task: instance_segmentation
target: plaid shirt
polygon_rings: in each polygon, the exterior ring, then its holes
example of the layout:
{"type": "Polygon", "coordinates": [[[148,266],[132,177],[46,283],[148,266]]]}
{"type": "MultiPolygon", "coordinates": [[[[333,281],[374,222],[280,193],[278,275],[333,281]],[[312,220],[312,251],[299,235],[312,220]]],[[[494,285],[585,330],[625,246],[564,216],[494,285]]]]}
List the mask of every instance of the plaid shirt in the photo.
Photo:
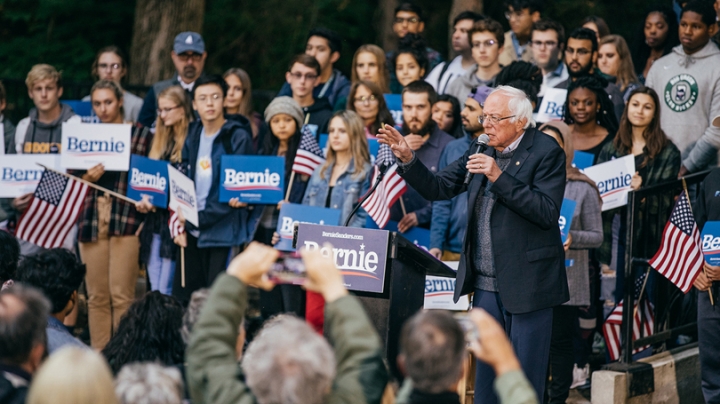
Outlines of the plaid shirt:
{"type": "MultiPolygon", "coordinates": [[[[111,216],[109,225],[108,236],[130,236],[135,234],[143,220],[143,215],[137,212],[134,205],[111,196],[112,200],[111,216]]],[[[98,240],[98,220],[97,199],[101,192],[92,188],[87,193],[78,221],[78,242],[94,242],[98,240]]],[[[152,134],[149,129],[138,124],[134,127],[131,142],[131,153],[147,157],[152,139],[152,134]]],[[[113,175],[115,184],[107,188],[125,196],[127,188],[128,172],[115,173],[109,172],[103,175],[113,175]]],[[[81,178],[84,171],[70,173],[81,178]]]]}

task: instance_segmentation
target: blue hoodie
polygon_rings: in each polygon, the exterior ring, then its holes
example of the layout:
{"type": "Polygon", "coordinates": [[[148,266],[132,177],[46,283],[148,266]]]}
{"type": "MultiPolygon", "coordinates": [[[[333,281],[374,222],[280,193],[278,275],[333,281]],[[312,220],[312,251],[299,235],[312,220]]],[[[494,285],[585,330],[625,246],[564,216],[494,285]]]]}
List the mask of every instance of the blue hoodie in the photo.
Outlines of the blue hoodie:
{"type": "MultiPolygon", "coordinates": [[[[335,105],[338,99],[348,97],[351,83],[339,70],[334,69],[331,78],[326,82],[315,87],[313,91],[313,97],[317,100],[326,97],[331,107],[335,105]]],[[[289,83],[285,82],[276,96],[292,96],[292,92],[289,83]]]]}
{"type": "MultiPolygon", "coordinates": [[[[202,248],[215,247],[230,247],[240,245],[249,241],[250,236],[247,224],[248,214],[248,208],[231,208],[226,202],[219,202],[221,163],[221,157],[226,154],[233,155],[253,155],[252,144],[252,136],[248,125],[244,125],[234,120],[226,120],[212,146],[212,183],[206,201],[205,209],[198,212],[199,224],[198,228],[187,222],[188,230],[199,230],[198,247],[202,248]]],[[[195,121],[190,124],[187,137],[182,152],[182,163],[187,169],[187,176],[195,179],[195,167],[203,127],[201,121],[195,121]]]]}

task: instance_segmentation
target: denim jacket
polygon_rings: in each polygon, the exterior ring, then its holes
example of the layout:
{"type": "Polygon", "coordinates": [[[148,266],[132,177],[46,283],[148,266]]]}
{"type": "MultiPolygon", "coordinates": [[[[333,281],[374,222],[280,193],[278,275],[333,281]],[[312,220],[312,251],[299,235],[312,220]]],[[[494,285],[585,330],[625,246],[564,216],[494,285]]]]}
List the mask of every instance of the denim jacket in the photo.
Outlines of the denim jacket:
{"type": "MultiPolygon", "coordinates": [[[[335,186],[330,197],[330,203],[327,207],[341,210],[340,225],[344,224],[348,216],[357,204],[360,198],[366,193],[369,188],[371,167],[370,163],[365,163],[362,170],[362,175],[354,176],[355,172],[354,160],[351,160],[347,171],[340,175],[336,182],[335,186]]],[[[302,204],[310,206],[325,207],[328,194],[330,177],[333,169],[333,165],[329,165],[325,171],[325,179],[321,178],[320,173],[322,166],[315,169],[308,183],[302,204]]],[[[366,221],[367,213],[361,206],[358,210],[349,225],[353,227],[364,227],[366,221]]]]}

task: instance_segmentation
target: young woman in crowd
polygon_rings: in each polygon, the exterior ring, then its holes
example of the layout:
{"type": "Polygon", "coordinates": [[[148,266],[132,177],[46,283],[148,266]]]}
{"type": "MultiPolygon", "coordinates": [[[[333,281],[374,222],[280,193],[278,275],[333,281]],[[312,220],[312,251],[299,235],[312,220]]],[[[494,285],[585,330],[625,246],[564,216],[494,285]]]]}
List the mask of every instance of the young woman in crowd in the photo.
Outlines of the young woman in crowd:
{"type": "Polygon", "coordinates": [[[460,113],[460,105],[458,101],[454,96],[447,94],[438,95],[437,101],[432,106],[432,119],[436,122],[440,129],[456,138],[463,137],[460,113]]]}
{"type": "Polygon", "coordinates": [[[604,89],[608,85],[604,79],[593,76],[585,76],[578,79],[570,84],[564,110],[564,122],[569,125],[575,150],[581,151],[592,154],[595,162],[600,151],[605,144],[611,142],[617,130],[617,121],[615,117],[613,105],[604,89]]]}
{"type": "Polygon", "coordinates": [[[618,35],[607,35],[601,39],[599,43],[598,60],[597,64],[601,72],[610,77],[610,81],[618,85],[623,94],[624,101],[627,102],[630,93],[639,85],[638,80],[628,46],[624,38],[618,35]]]}
{"type": "MultiPolygon", "coordinates": [[[[139,241],[137,234],[142,219],[134,205],[91,188],[87,193],[78,221],[78,238],[81,257],[87,268],[86,281],[88,296],[88,314],[91,340],[93,348],[102,349],[116,329],[120,319],[133,301],[138,273],[139,241]]],[[[92,87],[91,94],[92,108],[102,124],[123,124],[123,93],[121,87],[115,81],[100,80],[92,87]]],[[[77,176],[120,194],[126,194],[128,178],[127,172],[106,172],[101,163],[89,170],[74,172],[77,176]]],[[[131,153],[146,157],[152,135],[147,128],[136,126],[132,129],[131,146],[131,153]]]]}
{"type": "Polygon", "coordinates": [[[597,35],[598,42],[603,38],[608,35],[610,35],[610,30],[607,24],[604,19],[598,16],[593,16],[585,17],[582,27],[590,29],[596,33],[597,35]]]}
{"type": "Polygon", "coordinates": [[[394,126],[395,123],[391,113],[388,109],[385,99],[379,86],[373,82],[362,80],[360,81],[354,81],[349,93],[347,106],[347,110],[356,112],[362,120],[366,137],[370,139],[375,138],[377,132],[383,123],[394,126]]]}
{"type": "MultiPolygon", "coordinates": [[[[114,81],[120,85],[127,72],[127,58],[124,52],[116,46],[108,46],[99,50],[92,65],[91,74],[97,80],[110,80],[114,81]]],[[[124,120],[130,122],[137,122],[138,117],[143,103],[143,99],[127,91],[123,91],[124,120]]],[[[82,99],[82,101],[90,101],[91,96],[89,95],[82,99]]]]}
{"type": "MultiPolygon", "coordinates": [[[[566,153],[566,184],[564,198],[577,202],[565,245],[565,261],[573,263],[566,267],[570,297],[569,301],[553,309],[553,328],[550,351],[550,365],[551,380],[548,386],[549,403],[565,403],[573,380],[573,369],[576,356],[573,349],[578,327],[587,330],[588,337],[594,327],[580,327],[578,319],[582,310],[593,306],[593,299],[589,253],[591,249],[599,247],[603,240],[603,231],[601,213],[602,200],[594,182],[572,165],[574,149],[568,126],[559,121],[545,124],[539,129],[556,139],[566,153]]],[[[588,318],[595,320],[594,312],[590,312],[588,318]]],[[[586,361],[577,367],[583,369],[587,365],[586,361]]]]}
{"type": "MultiPolygon", "coordinates": [[[[635,190],[676,179],[680,168],[681,158],[679,150],[668,138],[660,126],[660,101],[656,92],[649,87],[640,87],[632,92],[621,120],[618,132],[613,142],[606,144],[599,154],[598,163],[630,155],[634,155],[636,171],[632,178],[631,187],[635,190]]],[[[674,201],[670,196],[651,196],[643,199],[636,225],[636,239],[634,256],[639,257],[650,258],[659,247],[662,230],[674,201]]],[[[624,258],[626,209],[616,209],[603,213],[605,238],[598,257],[603,269],[608,271],[612,256],[612,221],[617,214],[620,218],[620,229],[618,234],[616,303],[622,298],[624,279],[624,258]]]]}
{"type": "MultiPolygon", "coordinates": [[[[164,294],[171,294],[175,268],[175,258],[178,250],[170,234],[168,226],[169,213],[168,209],[154,208],[146,199],[136,205],[137,210],[146,214],[143,226],[140,235],[140,262],[145,264],[148,272],[151,290],[157,290],[164,294]]],[[[148,156],[151,159],[167,161],[178,169],[182,158],[182,150],[187,134],[188,126],[193,116],[189,105],[186,100],[185,90],[178,86],[171,86],[162,91],[158,96],[158,105],[156,129],[148,156]]]]}
{"type": "Polygon", "coordinates": [[[657,4],[650,7],[645,15],[644,21],[637,36],[637,41],[633,47],[632,52],[632,58],[635,71],[640,83],[644,83],[651,66],[657,59],[670,53],[673,47],[679,45],[678,28],[678,22],[675,12],[668,6],[657,4]]]}
{"type": "Polygon", "coordinates": [[[137,362],[156,362],[166,366],[172,366],[183,367],[185,346],[180,330],[182,326],[183,307],[174,297],[164,295],[155,290],[147,293],[143,298],[134,302],[119,324],[118,331],[102,351],[113,373],[117,374],[125,364],[137,362]]]}
{"type": "Polygon", "coordinates": [[[376,45],[371,44],[367,44],[359,47],[354,55],[352,63],[353,68],[351,76],[352,84],[361,81],[369,81],[375,83],[380,89],[382,93],[388,93],[390,80],[385,53],[381,48],[376,45]]]}
{"type": "Polygon", "coordinates": [[[224,102],[224,106],[227,119],[237,120],[242,122],[246,121],[240,117],[243,117],[248,120],[252,130],[253,144],[253,150],[257,151],[262,144],[264,136],[267,131],[267,126],[260,114],[252,110],[253,105],[252,98],[252,87],[250,78],[247,72],[240,68],[231,68],[225,72],[223,76],[228,86],[228,92],[224,102]]]}
{"type": "Polygon", "coordinates": [[[412,34],[408,34],[400,40],[398,51],[395,53],[392,65],[395,66],[395,71],[397,79],[401,87],[390,90],[394,93],[401,93],[403,88],[414,81],[423,79],[429,71],[429,62],[427,56],[426,45],[425,41],[420,35],[412,34]]]}
{"type": "MultiPolygon", "coordinates": [[[[344,224],[352,210],[356,207],[360,198],[369,188],[371,166],[369,149],[363,128],[363,121],[354,111],[339,111],[334,114],[329,123],[328,149],[326,162],[315,170],[309,181],[303,200],[304,205],[341,209],[340,223],[344,224]]],[[[324,302],[322,295],[312,292],[307,292],[306,311],[306,320],[318,330],[322,331],[324,302]]],[[[367,217],[365,210],[361,206],[351,220],[350,227],[364,227],[367,217]]]]}

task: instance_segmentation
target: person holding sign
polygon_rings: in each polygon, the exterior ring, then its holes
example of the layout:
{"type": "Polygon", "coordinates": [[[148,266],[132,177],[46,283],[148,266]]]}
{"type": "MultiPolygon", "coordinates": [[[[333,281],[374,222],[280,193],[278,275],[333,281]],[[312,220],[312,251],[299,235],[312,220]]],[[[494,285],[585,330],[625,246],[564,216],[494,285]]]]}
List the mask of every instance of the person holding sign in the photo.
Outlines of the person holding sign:
{"type": "Polygon", "coordinates": [[[210,286],[218,275],[224,271],[232,247],[242,245],[249,241],[248,219],[249,213],[248,209],[243,207],[237,209],[219,201],[221,172],[220,167],[222,155],[252,155],[252,135],[235,121],[224,119],[223,101],[227,93],[227,83],[218,75],[209,75],[198,78],[193,91],[192,104],[201,119],[190,124],[182,152],[182,165],[188,167],[187,176],[194,180],[197,199],[198,227],[187,221],[180,215],[180,224],[188,230],[175,238],[174,242],[184,248],[186,271],[184,286],[181,277],[174,276],[172,294],[186,305],[193,291],[210,286]]]}
{"type": "MultiPolygon", "coordinates": [[[[136,210],[134,205],[123,200],[113,197],[93,188],[88,191],[78,221],[78,236],[80,255],[87,268],[86,285],[88,296],[88,317],[92,348],[102,349],[116,330],[120,320],[134,300],[136,283],[139,270],[139,240],[137,236],[142,217],[136,210]]],[[[91,89],[91,100],[94,112],[103,124],[123,124],[123,89],[113,80],[99,80],[91,89]]],[[[86,171],[70,171],[75,175],[109,190],[125,195],[128,184],[128,172],[106,172],[101,163],[86,171]]],[[[152,136],[148,128],[136,126],[133,131],[131,139],[131,153],[145,157],[152,136]]]]}
{"type": "MultiPolygon", "coordinates": [[[[656,92],[650,87],[640,87],[631,92],[627,107],[621,119],[619,130],[614,140],[603,147],[599,154],[597,162],[601,163],[632,154],[635,158],[635,164],[637,171],[633,176],[631,186],[634,190],[676,179],[681,166],[681,155],[679,150],[668,138],[660,125],[660,101],[656,92]]],[[[664,224],[667,220],[667,215],[674,204],[674,199],[668,196],[650,196],[642,200],[636,227],[636,240],[641,241],[635,244],[634,254],[638,257],[651,257],[659,247],[664,224]]],[[[610,271],[612,236],[612,222],[617,214],[620,218],[620,225],[618,243],[616,276],[617,282],[615,293],[617,303],[623,298],[626,234],[626,209],[622,208],[603,212],[605,238],[598,255],[603,271],[610,271]]]]}
{"type": "Polygon", "coordinates": [[[548,387],[549,403],[566,403],[575,372],[573,366],[576,357],[583,357],[583,362],[575,365],[575,369],[590,372],[587,360],[588,352],[574,353],[574,341],[578,328],[582,331],[581,339],[586,340],[595,328],[596,313],[592,309],[596,308],[591,290],[590,267],[589,251],[600,246],[603,240],[603,231],[601,213],[602,200],[595,183],[572,164],[574,153],[572,139],[566,126],[559,122],[552,122],[541,127],[544,132],[555,139],[565,152],[566,158],[566,181],[564,199],[575,201],[575,209],[571,218],[561,218],[561,220],[572,221],[565,244],[565,264],[570,296],[570,301],[553,308],[552,335],[550,349],[550,383],[548,387]],[[558,125],[552,129],[547,129],[547,125],[558,125]],[[579,317],[585,321],[579,322],[579,317]],[[555,130],[565,126],[562,130],[555,130]]]}
{"type": "MultiPolygon", "coordinates": [[[[136,206],[137,210],[146,214],[140,234],[140,262],[146,265],[150,282],[150,290],[158,290],[164,294],[171,294],[177,253],[177,249],[170,234],[168,222],[171,213],[166,209],[155,207],[146,199],[142,199],[136,206]]],[[[158,97],[158,106],[156,128],[148,155],[150,159],[166,161],[179,170],[182,157],[182,150],[187,134],[189,124],[192,118],[192,112],[186,100],[185,90],[178,86],[171,86],[161,91],[158,97]]]]}

